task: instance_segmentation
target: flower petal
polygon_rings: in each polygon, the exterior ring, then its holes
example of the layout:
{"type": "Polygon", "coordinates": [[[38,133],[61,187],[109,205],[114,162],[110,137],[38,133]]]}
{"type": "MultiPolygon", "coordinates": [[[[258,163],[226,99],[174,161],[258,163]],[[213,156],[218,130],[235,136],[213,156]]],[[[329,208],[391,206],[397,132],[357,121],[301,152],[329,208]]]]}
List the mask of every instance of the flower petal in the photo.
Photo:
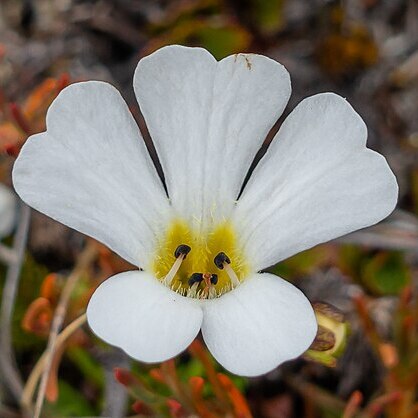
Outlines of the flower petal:
{"type": "Polygon", "coordinates": [[[137,98],[164,170],[169,194],[173,205],[181,215],[202,225],[209,219],[217,220],[229,215],[251,164],[269,130],[281,114],[290,96],[290,81],[288,73],[282,65],[266,57],[253,54],[236,54],[218,62],[205,49],[177,46],[167,46],[140,60],[135,73],[134,86],[137,98]]]}
{"type": "Polygon", "coordinates": [[[163,220],[168,203],[160,180],[149,156],[138,128],[119,92],[111,85],[101,82],[85,82],[71,85],[61,92],[50,108],[47,115],[47,132],[34,135],[27,140],[14,166],[13,177],[15,189],[22,199],[34,208],[67,225],[101,241],[130,262],[138,266],[146,264],[154,241],[159,219],[163,220]]]}
{"type": "Polygon", "coordinates": [[[396,205],[398,192],[397,182],[385,159],[379,154],[366,148],[367,129],[361,118],[343,98],[334,94],[328,93],[313,96],[301,102],[285,121],[265,155],[253,173],[237,205],[236,222],[241,229],[246,254],[253,258],[252,263],[255,270],[260,270],[315,245],[376,223],[390,214],[396,205]]]}
{"type": "Polygon", "coordinates": [[[238,375],[255,376],[268,372],[283,362],[295,358],[308,349],[316,334],[317,326],[314,312],[311,305],[302,292],[288,282],[276,276],[269,274],[254,274],[234,290],[217,299],[212,300],[204,305],[204,316],[202,328],[203,337],[209,349],[218,362],[229,371],[238,375]]]}
{"type": "Polygon", "coordinates": [[[16,198],[14,194],[8,188],[1,184],[0,185],[0,238],[7,236],[11,231],[14,225],[15,220],[16,202],[16,198]]]}
{"type": "Polygon", "coordinates": [[[87,318],[90,326],[96,335],[111,344],[120,347],[133,358],[146,362],[161,362],[173,357],[182,351],[193,341],[200,329],[203,315],[202,310],[197,300],[180,296],[163,285],[156,279],[147,273],[138,271],[130,271],[113,276],[101,284],[92,296],[87,309],[87,318]]]}

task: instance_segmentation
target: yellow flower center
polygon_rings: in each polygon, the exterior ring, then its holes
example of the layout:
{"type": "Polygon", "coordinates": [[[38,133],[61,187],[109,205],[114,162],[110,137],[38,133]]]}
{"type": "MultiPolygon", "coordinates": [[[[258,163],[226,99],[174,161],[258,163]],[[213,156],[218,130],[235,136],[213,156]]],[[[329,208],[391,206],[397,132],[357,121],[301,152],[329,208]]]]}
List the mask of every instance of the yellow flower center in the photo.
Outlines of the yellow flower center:
{"type": "Polygon", "coordinates": [[[236,233],[232,223],[227,221],[220,223],[204,233],[195,230],[182,220],[175,220],[168,227],[164,235],[158,244],[151,268],[156,277],[175,291],[185,296],[200,298],[209,298],[219,296],[230,290],[248,275],[250,268],[237,239],[236,233]],[[229,263],[223,268],[217,267],[214,260],[220,254],[227,255],[229,263]],[[190,252],[185,255],[176,258],[175,253],[180,246],[190,246],[190,252]],[[175,273],[172,278],[173,270],[175,273]]]}

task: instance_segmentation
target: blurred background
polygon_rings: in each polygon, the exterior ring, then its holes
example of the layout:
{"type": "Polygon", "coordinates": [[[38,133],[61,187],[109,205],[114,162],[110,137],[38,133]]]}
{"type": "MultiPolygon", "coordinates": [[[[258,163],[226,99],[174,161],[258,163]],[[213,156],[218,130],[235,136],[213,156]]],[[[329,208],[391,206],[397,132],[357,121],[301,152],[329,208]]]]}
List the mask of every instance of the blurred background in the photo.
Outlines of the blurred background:
{"type": "MultiPolygon", "coordinates": [[[[2,300],[0,323],[0,418],[31,416],[36,402],[44,403],[42,413],[46,417],[127,416],[178,417],[293,418],[372,417],[418,418],[418,315],[417,288],[418,278],[418,2],[414,0],[170,0],[1,0],[0,5],[0,239],[0,291],[2,300]],[[138,121],[148,145],[152,147],[132,91],[132,76],[138,60],[161,46],[174,43],[205,47],[219,59],[236,52],[254,52],[268,55],[284,64],[292,76],[293,93],[286,114],[304,97],[329,90],[344,96],[365,120],[369,131],[368,146],[385,155],[400,184],[399,206],[392,215],[381,224],[309,250],[270,269],[300,287],[313,303],[322,327],[322,336],[301,359],[286,363],[266,376],[253,379],[237,378],[220,369],[198,340],[180,358],[152,368],[130,361],[125,355],[95,338],[79,319],[92,292],[103,279],[131,267],[103,246],[19,204],[11,189],[11,167],[28,135],[44,130],[46,109],[59,91],[71,82],[94,79],[109,81],[120,89],[138,121]],[[51,337],[64,328],[54,343],[54,350],[43,354],[51,337]],[[57,305],[65,309],[57,316],[57,305]]],[[[281,118],[266,139],[260,157],[280,125],[281,118]]]]}

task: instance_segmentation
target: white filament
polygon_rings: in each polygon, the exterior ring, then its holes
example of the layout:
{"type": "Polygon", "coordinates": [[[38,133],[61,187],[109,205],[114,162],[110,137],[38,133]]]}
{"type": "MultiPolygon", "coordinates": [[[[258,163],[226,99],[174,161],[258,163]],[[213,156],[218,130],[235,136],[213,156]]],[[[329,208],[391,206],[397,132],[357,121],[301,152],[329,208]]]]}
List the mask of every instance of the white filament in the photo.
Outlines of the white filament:
{"type": "Polygon", "coordinates": [[[228,263],[224,262],[223,265],[224,268],[230,279],[232,283],[232,287],[234,288],[238,286],[240,283],[238,277],[235,272],[232,268],[228,263]]]}
{"type": "Polygon", "coordinates": [[[173,264],[170,270],[165,277],[163,282],[165,286],[170,286],[182,263],[185,257],[185,254],[181,254],[176,260],[173,264]]]}

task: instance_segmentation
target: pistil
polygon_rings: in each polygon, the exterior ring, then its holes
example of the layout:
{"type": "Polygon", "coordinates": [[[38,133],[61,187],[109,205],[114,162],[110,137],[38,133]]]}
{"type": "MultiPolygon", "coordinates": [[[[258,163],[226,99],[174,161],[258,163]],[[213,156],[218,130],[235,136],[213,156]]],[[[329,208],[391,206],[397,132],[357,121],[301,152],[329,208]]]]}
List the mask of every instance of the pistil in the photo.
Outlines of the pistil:
{"type": "Polygon", "coordinates": [[[202,296],[203,299],[214,298],[216,295],[216,291],[213,285],[212,280],[212,276],[214,276],[210,273],[206,273],[202,276],[205,284],[205,288],[203,289],[202,296]]]}
{"type": "Polygon", "coordinates": [[[203,299],[208,299],[216,297],[216,291],[215,286],[218,282],[218,278],[217,274],[207,273],[193,273],[188,282],[190,288],[187,293],[187,296],[191,297],[195,297],[203,299]],[[204,286],[203,290],[198,291],[198,286],[203,282],[204,286]]]}

